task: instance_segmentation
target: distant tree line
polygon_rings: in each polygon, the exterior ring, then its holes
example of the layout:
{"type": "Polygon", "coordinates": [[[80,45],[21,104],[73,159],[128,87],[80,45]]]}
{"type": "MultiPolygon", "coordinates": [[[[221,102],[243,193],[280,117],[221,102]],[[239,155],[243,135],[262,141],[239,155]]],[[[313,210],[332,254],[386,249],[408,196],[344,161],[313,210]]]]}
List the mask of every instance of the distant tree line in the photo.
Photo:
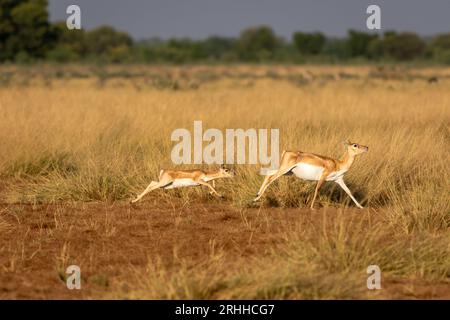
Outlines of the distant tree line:
{"type": "Polygon", "coordinates": [[[382,35],[350,30],[346,38],[328,38],[320,32],[295,32],[289,42],[277,36],[269,26],[259,26],[246,29],[236,38],[213,36],[203,40],[179,39],[134,41],[130,35],[107,25],[90,30],[69,30],[64,22],[50,23],[48,19],[47,0],[0,0],[0,62],[30,62],[42,60],[58,62],[153,63],[227,62],[333,62],[363,60],[372,61],[398,61],[427,60],[450,64],[450,33],[438,35],[430,39],[424,39],[414,33],[388,31],[382,35]]]}

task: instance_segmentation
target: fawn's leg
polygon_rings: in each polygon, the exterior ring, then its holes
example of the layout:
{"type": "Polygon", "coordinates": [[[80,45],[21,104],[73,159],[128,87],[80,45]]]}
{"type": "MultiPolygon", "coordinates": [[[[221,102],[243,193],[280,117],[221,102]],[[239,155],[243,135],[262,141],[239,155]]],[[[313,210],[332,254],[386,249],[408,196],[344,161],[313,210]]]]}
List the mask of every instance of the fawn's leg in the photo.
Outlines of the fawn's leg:
{"type": "Polygon", "coordinates": [[[134,203],[138,201],[148,193],[163,186],[165,186],[160,182],[152,181],[143,192],[139,195],[133,200],[132,199],[131,203],[134,203]]]}
{"type": "Polygon", "coordinates": [[[205,182],[201,181],[195,181],[199,184],[207,187],[211,190],[212,193],[220,197],[222,197],[222,195],[221,195],[209,184],[205,182]]]}

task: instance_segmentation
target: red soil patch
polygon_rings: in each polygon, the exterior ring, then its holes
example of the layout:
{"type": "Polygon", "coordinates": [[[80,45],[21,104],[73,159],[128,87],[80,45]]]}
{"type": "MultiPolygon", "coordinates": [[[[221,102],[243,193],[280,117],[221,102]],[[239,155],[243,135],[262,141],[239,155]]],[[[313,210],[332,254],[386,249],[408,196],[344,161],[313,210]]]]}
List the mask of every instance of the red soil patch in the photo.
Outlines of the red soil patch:
{"type": "MultiPolygon", "coordinates": [[[[0,299],[66,299],[99,298],[110,289],[112,282],[117,278],[127,278],[130,267],[144,268],[150,259],[159,257],[164,265],[170,268],[181,260],[194,264],[202,261],[210,254],[213,247],[222,249],[229,259],[253,257],[267,254],[275,245],[285,241],[285,233],[315,222],[325,214],[333,219],[340,210],[333,208],[325,208],[315,211],[304,209],[255,208],[240,210],[225,203],[177,204],[172,207],[154,206],[146,201],[134,207],[123,203],[105,203],[46,205],[0,205],[0,299]],[[82,290],[68,290],[64,282],[65,268],[71,264],[80,265],[82,272],[82,290]]],[[[354,209],[346,209],[346,216],[361,217],[361,211],[354,209]]],[[[434,294],[426,293],[426,297],[442,296],[443,292],[439,291],[434,294]]]]}

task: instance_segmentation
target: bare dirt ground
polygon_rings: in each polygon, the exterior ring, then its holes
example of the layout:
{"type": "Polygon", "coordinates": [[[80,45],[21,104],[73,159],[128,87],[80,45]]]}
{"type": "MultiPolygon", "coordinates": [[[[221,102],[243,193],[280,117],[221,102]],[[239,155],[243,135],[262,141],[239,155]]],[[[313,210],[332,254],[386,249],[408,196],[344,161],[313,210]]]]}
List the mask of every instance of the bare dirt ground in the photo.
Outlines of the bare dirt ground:
{"type": "MultiPolygon", "coordinates": [[[[322,218],[333,219],[341,209],[323,208],[313,211],[306,209],[255,208],[237,209],[226,203],[214,202],[201,204],[177,203],[169,207],[145,201],[135,207],[123,202],[111,203],[80,203],[53,205],[0,205],[0,299],[80,299],[105,297],[114,288],[116,279],[127,279],[132,269],[145,267],[149,259],[158,257],[167,268],[176,268],[179,260],[195,264],[210,254],[212,247],[222,248],[230,260],[240,258],[249,259],[267,254],[278,244],[286,241],[286,231],[321,223],[322,218]],[[66,267],[72,264],[80,265],[82,273],[82,290],[68,290],[64,280],[66,267]]],[[[383,280],[383,292],[378,298],[450,298],[450,290],[445,284],[411,280],[389,278],[383,280]]],[[[345,209],[349,218],[366,219],[377,219],[376,211],[370,210],[345,209]]]]}

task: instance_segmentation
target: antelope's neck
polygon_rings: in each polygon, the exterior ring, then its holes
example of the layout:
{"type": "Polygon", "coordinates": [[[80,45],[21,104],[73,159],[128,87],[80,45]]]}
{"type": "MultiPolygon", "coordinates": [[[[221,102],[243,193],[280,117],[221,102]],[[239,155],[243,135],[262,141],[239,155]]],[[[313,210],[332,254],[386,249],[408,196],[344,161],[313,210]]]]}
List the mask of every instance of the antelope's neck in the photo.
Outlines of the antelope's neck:
{"type": "Polygon", "coordinates": [[[350,155],[348,151],[347,150],[339,162],[340,166],[340,170],[347,170],[350,168],[354,161],[355,157],[355,155],[350,155]]]}

